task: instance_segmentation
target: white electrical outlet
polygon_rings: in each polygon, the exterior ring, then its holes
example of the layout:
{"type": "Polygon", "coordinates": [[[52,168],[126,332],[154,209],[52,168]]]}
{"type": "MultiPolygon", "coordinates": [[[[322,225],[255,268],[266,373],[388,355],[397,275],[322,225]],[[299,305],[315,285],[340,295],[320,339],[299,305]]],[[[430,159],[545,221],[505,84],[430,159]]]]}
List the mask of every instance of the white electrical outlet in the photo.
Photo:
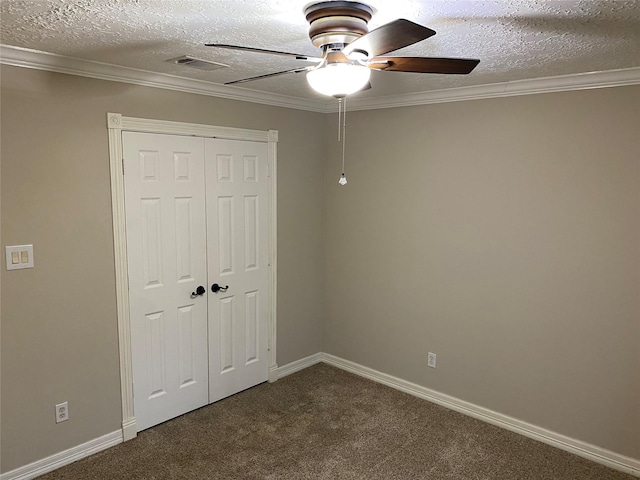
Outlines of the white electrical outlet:
{"type": "Polygon", "coordinates": [[[61,423],[59,422],[67,421],[69,418],[68,402],[66,402],[55,405],[56,423],[61,423]]]}
{"type": "Polygon", "coordinates": [[[432,368],[436,368],[436,359],[437,355],[434,353],[430,352],[429,351],[428,356],[427,366],[432,368]]]}

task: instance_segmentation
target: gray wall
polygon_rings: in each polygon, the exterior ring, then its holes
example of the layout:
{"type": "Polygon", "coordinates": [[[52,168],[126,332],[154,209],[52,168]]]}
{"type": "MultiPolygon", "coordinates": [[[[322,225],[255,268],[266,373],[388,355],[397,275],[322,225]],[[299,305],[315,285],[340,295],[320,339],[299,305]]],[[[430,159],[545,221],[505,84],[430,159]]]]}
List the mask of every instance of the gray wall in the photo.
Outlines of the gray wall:
{"type": "MultiPolygon", "coordinates": [[[[340,153],[334,141],[328,157],[325,234],[325,298],[324,351],[461,399],[636,459],[640,459],[640,158],[640,86],[349,113],[347,140],[347,187],[338,186],[340,153]],[[438,353],[437,369],[426,367],[427,351],[438,353]]],[[[327,128],[332,133],[337,118],[330,116],[327,128]]]]}
{"type": "Polygon", "coordinates": [[[349,113],[347,160],[348,187],[338,187],[339,149],[334,140],[336,115],[325,115],[3,66],[1,108],[1,211],[2,245],[34,243],[36,269],[1,274],[1,401],[2,473],[119,429],[121,417],[106,118],[108,110],[130,116],[278,131],[278,362],[281,366],[321,350],[574,438],[640,459],[640,348],[640,86],[349,113]],[[70,422],[53,424],[53,404],[66,400],[70,402],[70,422]],[[425,368],[427,350],[438,353],[438,369],[425,368]]]}
{"type": "Polygon", "coordinates": [[[83,78],[2,66],[1,129],[2,182],[1,187],[2,245],[34,243],[35,269],[9,272],[2,268],[1,423],[2,473],[120,429],[121,413],[114,269],[106,112],[117,112],[127,116],[160,119],[263,130],[278,129],[278,362],[283,365],[321,350],[322,292],[322,222],[324,157],[322,153],[325,123],[324,115],[83,78]],[[69,401],[70,421],[58,425],[54,424],[54,404],[69,401]]]}

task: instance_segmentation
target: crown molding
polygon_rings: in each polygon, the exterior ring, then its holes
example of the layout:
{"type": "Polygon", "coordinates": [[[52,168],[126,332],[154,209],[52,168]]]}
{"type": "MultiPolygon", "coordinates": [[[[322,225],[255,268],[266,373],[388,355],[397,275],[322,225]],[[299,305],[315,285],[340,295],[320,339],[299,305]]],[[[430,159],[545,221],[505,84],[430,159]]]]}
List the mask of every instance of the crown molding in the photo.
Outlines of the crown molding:
{"type": "Polygon", "coordinates": [[[632,68],[549,77],[514,81],[476,86],[448,89],[410,94],[364,99],[349,99],[349,110],[364,110],[401,107],[450,102],[536,94],[613,87],[640,84],[640,67],[632,68]]]}
{"type": "MultiPolygon", "coordinates": [[[[332,99],[322,100],[311,100],[217,84],[209,82],[114,65],[12,46],[0,44],[0,64],[36,69],[75,75],[210,96],[322,113],[336,112],[336,106],[332,99]]],[[[366,110],[401,107],[450,102],[590,89],[640,84],[640,67],[623,69],[505,82],[476,86],[456,88],[392,96],[349,99],[349,110],[366,110]]]]}
{"type": "Polygon", "coordinates": [[[104,80],[114,81],[197,94],[250,102],[268,105],[323,113],[327,112],[327,102],[304,99],[277,94],[260,92],[239,87],[226,86],[209,82],[114,65],[12,46],[0,44],[0,64],[43,70],[104,80]]]}

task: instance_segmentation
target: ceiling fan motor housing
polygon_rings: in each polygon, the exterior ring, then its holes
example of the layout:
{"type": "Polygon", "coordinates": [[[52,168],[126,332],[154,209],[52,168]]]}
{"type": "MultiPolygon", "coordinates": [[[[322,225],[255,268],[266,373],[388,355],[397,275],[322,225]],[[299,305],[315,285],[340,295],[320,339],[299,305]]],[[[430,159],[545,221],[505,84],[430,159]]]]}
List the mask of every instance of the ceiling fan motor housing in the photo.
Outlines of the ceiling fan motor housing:
{"type": "Polygon", "coordinates": [[[305,10],[306,19],[310,23],[309,36],[314,46],[322,48],[332,44],[343,45],[350,43],[368,33],[368,23],[371,19],[373,14],[372,8],[362,3],[349,1],[326,1],[310,5],[305,10]]]}

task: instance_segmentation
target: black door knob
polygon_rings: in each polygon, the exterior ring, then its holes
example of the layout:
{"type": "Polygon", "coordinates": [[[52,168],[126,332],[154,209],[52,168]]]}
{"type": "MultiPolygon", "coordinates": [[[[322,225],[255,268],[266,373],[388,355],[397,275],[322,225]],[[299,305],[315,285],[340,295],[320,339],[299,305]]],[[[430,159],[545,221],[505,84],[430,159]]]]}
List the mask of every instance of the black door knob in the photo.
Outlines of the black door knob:
{"type": "Polygon", "coordinates": [[[194,298],[197,296],[199,296],[203,295],[206,291],[205,287],[202,286],[198,286],[196,290],[196,291],[191,293],[191,297],[194,298]]]}
{"type": "Polygon", "coordinates": [[[218,291],[225,292],[226,292],[229,287],[228,285],[224,287],[222,287],[218,284],[216,283],[214,283],[211,288],[211,289],[213,293],[217,293],[218,291]]]}

